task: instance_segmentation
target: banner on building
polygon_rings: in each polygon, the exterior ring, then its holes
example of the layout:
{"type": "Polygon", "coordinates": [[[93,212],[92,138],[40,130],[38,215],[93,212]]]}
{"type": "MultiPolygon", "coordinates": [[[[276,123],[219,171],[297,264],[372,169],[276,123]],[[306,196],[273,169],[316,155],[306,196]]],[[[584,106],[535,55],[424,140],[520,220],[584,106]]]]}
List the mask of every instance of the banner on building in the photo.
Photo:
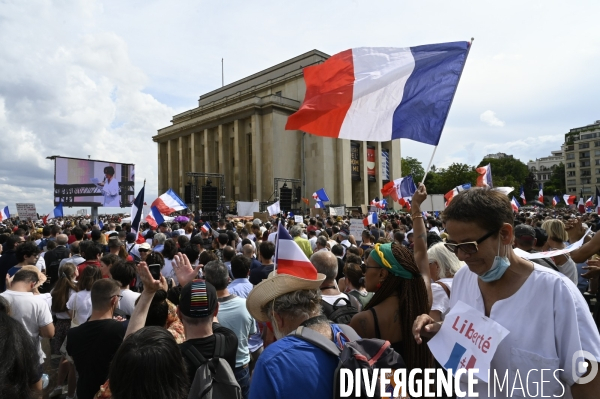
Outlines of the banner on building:
{"type": "Polygon", "coordinates": [[[375,151],[375,147],[373,146],[367,146],[367,169],[368,181],[376,181],[375,151]]]}
{"type": "Polygon", "coordinates": [[[383,181],[389,181],[390,179],[389,164],[389,151],[385,149],[382,152],[381,164],[382,172],[382,177],[383,181]]]}
{"type": "Polygon", "coordinates": [[[237,204],[237,215],[240,216],[252,216],[255,212],[259,212],[259,201],[249,202],[238,201],[237,204]]]}
{"type": "Polygon", "coordinates": [[[351,142],[351,158],[350,156],[351,162],[351,177],[353,181],[361,181],[360,172],[360,144],[356,142],[351,142]]]}

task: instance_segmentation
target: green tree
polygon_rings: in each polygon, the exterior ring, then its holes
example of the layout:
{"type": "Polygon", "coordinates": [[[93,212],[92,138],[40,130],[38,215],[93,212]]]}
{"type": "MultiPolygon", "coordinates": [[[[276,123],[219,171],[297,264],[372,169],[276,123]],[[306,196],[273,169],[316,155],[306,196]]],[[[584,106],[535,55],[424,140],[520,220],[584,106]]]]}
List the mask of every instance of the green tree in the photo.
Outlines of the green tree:
{"type": "Polygon", "coordinates": [[[413,179],[416,185],[421,181],[424,176],[425,172],[421,162],[414,158],[410,157],[402,158],[401,159],[401,170],[402,176],[407,176],[408,174],[412,174],[413,179]]]}
{"type": "Polygon", "coordinates": [[[561,163],[552,167],[552,171],[549,182],[545,183],[543,188],[545,195],[560,195],[566,193],[565,165],[561,161],[561,163]]]}
{"type": "Polygon", "coordinates": [[[473,166],[460,163],[453,163],[448,168],[440,169],[437,174],[438,179],[436,187],[437,193],[444,194],[458,186],[469,183],[475,185],[477,174],[473,166]]]}

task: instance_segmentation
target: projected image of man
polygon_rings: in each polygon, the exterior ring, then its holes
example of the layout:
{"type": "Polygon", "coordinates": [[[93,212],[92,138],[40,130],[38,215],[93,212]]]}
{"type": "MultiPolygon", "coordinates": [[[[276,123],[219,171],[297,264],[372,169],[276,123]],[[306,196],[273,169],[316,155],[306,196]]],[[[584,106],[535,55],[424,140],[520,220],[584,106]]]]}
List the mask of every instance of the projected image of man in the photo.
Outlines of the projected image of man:
{"type": "Polygon", "coordinates": [[[102,194],[104,198],[103,206],[120,207],[119,196],[119,190],[118,181],[114,178],[115,172],[114,168],[112,166],[108,166],[104,168],[105,177],[103,182],[98,183],[102,190],[102,194]]]}

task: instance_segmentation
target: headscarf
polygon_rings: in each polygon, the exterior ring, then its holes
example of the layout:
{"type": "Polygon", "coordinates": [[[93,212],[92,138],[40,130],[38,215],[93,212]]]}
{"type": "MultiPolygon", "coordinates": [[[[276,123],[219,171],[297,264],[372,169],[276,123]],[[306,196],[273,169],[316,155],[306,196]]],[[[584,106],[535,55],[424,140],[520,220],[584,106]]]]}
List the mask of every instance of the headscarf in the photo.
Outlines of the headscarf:
{"type": "Polygon", "coordinates": [[[392,250],[392,243],[381,244],[377,243],[372,250],[369,255],[382,267],[387,269],[394,275],[406,279],[411,279],[414,277],[412,273],[405,269],[398,261],[394,256],[392,250]]]}

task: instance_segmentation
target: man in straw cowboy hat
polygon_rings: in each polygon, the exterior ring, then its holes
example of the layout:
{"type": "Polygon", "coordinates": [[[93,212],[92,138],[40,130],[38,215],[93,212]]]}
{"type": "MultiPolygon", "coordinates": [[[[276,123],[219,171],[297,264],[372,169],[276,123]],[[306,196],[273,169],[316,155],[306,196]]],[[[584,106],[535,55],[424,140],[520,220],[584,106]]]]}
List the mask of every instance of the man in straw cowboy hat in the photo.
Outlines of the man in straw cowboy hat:
{"type": "Polygon", "coordinates": [[[278,232],[277,267],[269,276],[254,288],[247,297],[246,305],[251,315],[258,321],[270,322],[277,341],[268,346],[259,358],[255,368],[250,391],[250,398],[329,398],[333,389],[334,374],[339,360],[312,344],[289,334],[301,326],[316,331],[331,340],[340,329],[337,325],[329,323],[326,317],[322,314],[320,286],[327,276],[318,272],[301,250],[294,242],[288,232],[280,225],[278,232]]]}

